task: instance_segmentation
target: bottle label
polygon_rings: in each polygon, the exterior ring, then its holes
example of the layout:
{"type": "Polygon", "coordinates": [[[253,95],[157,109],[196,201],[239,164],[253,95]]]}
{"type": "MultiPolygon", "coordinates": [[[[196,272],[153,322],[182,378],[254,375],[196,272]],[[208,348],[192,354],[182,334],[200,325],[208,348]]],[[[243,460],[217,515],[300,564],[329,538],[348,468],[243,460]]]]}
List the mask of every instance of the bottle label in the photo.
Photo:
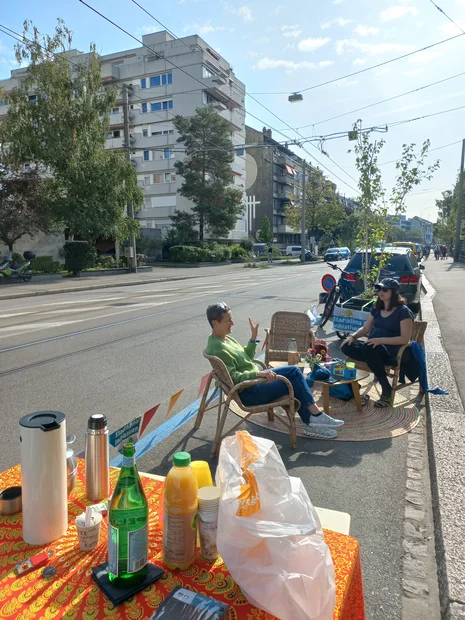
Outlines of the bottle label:
{"type": "Polygon", "coordinates": [[[135,455],[131,457],[123,456],[122,461],[122,466],[125,467],[132,467],[134,466],[136,462],[135,455]]]}
{"type": "Polygon", "coordinates": [[[195,559],[197,538],[197,513],[193,513],[186,515],[170,515],[166,509],[164,512],[164,525],[163,548],[164,557],[171,563],[177,563],[182,564],[191,561],[195,559]]]}
{"type": "Polygon", "coordinates": [[[118,576],[118,562],[119,530],[115,527],[110,524],[108,526],[108,569],[113,575],[118,576]]]}
{"type": "Polygon", "coordinates": [[[148,527],[146,525],[137,530],[128,532],[128,573],[134,573],[142,569],[148,563],[148,527]]]}

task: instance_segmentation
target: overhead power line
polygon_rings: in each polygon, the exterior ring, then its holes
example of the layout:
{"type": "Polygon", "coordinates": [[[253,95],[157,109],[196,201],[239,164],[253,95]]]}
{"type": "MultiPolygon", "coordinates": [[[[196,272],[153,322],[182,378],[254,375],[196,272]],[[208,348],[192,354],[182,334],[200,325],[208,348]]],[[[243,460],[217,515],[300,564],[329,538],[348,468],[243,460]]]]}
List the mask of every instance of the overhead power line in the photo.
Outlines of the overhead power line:
{"type": "MultiPolygon", "coordinates": [[[[455,35],[424,47],[391,59],[351,73],[302,89],[295,91],[297,93],[303,93],[312,90],[364,73],[391,63],[414,55],[458,38],[464,36],[465,32],[461,34],[455,35]]],[[[263,92],[251,93],[255,95],[289,95],[290,92],[263,92]]]]}
{"type": "Polygon", "coordinates": [[[445,11],[432,0],[430,0],[430,1],[437,10],[441,13],[453,24],[464,34],[465,34],[465,30],[458,25],[445,11]]]}

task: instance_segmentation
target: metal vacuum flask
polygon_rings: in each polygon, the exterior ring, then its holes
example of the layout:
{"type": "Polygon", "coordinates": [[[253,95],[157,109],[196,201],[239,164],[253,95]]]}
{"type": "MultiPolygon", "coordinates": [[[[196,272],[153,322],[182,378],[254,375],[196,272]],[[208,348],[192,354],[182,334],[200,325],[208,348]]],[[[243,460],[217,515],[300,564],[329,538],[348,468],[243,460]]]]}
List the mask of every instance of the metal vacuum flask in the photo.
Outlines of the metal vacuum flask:
{"type": "Polygon", "coordinates": [[[96,501],[109,498],[110,492],[109,467],[109,434],[106,417],[102,414],[94,414],[89,418],[86,433],[86,455],[85,460],[86,482],[86,495],[89,500],[96,501]]]}

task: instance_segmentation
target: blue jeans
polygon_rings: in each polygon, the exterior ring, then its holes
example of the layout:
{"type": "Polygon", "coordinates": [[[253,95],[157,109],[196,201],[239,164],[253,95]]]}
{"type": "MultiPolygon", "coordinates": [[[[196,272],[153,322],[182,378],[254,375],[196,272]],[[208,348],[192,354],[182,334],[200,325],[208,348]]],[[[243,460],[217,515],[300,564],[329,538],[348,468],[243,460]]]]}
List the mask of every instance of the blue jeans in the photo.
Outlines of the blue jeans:
{"type": "MultiPolygon", "coordinates": [[[[297,366],[284,366],[274,369],[274,372],[287,378],[293,386],[295,398],[299,400],[301,404],[298,412],[302,420],[305,424],[309,424],[310,418],[309,406],[315,403],[313,396],[306,382],[302,372],[297,366]]],[[[265,405],[289,394],[287,385],[279,379],[270,383],[269,382],[252,386],[241,391],[239,395],[244,405],[249,406],[265,405]]]]}

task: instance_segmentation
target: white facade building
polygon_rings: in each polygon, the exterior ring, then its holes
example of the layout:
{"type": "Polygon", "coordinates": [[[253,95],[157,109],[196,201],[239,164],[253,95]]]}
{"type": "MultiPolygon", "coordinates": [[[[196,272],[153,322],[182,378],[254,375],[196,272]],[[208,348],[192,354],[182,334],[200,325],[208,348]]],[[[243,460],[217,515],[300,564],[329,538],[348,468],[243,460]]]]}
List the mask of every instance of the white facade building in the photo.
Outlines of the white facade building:
{"type": "MultiPolygon", "coordinates": [[[[143,229],[165,229],[171,226],[170,216],[177,210],[189,211],[192,203],[177,193],[183,180],[175,174],[174,162],[182,157],[182,145],[175,143],[178,137],[172,121],[175,115],[192,116],[198,108],[212,103],[216,112],[230,123],[233,146],[245,144],[245,85],[236,78],[230,64],[197,35],[176,39],[165,31],[142,36],[144,46],[112,54],[101,56],[103,83],[115,88],[118,98],[110,116],[110,130],[107,141],[107,148],[122,149],[124,144],[122,85],[129,85],[129,110],[131,161],[135,167],[139,185],[144,190],[144,207],[136,215],[143,229]]],[[[245,191],[245,153],[236,155],[232,166],[235,188],[245,191]]],[[[20,76],[25,69],[13,70],[10,79],[0,80],[0,85],[6,93],[17,87],[20,76]]],[[[239,218],[230,236],[237,240],[248,235],[246,214],[239,218]]],[[[7,112],[8,106],[0,101],[0,117],[7,112]]],[[[74,50],[68,54],[72,63],[73,57],[82,56],[81,52],[74,50]]]]}

